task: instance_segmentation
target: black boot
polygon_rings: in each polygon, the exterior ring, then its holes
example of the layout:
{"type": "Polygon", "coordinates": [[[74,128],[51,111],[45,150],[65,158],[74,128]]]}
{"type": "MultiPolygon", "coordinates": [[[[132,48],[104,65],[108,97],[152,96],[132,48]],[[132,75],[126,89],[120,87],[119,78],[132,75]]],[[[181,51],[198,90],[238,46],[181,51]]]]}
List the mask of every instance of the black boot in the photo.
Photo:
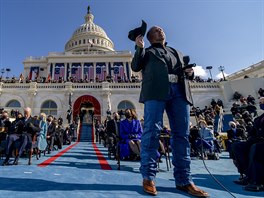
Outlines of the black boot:
{"type": "Polygon", "coordinates": [[[16,157],[13,163],[13,165],[18,165],[18,163],[19,157],[16,157]]]}
{"type": "Polygon", "coordinates": [[[2,166],[6,166],[9,165],[9,158],[6,158],[2,164],[2,166]]]}

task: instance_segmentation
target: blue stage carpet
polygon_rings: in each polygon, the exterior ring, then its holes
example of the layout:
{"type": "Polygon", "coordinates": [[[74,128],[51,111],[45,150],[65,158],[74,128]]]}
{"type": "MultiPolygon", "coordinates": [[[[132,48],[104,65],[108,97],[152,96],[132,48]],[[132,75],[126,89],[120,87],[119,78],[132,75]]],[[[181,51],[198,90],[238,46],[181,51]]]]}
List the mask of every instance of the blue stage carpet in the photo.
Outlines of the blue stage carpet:
{"type": "MultiPolygon", "coordinates": [[[[76,198],[89,197],[96,198],[111,197],[115,198],[120,197],[151,197],[143,192],[142,187],[142,179],[139,170],[139,162],[121,161],[121,171],[117,170],[117,166],[116,161],[107,159],[107,149],[98,144],[94,145],[89,142],[80,142],[64,152],[59,151],[55,151],[51,154],[41,157],[39,161],[33,158],[33,165],[27,165],[27,159],[20,159],[19,165],[15,166],[0,166],[0,198],[26,198],[30,197],[41,198],[76,198]],[[113,170],[102,170],[108,163],[113,170]],[[41,162],[44,167],[38,166],[41,162]],[[50,158],[55,155],[57,158],[50,158]],[[99,148],[96,152],[94,148],[99,148]]],[[[221,159],[217,161],[209,160],[205,161],[208,168],[216,178],[238,198],[243,198],[264,197],[264,192],[248,192],[243,190],[242,187],[233,183],[239,176],[236,169],[226,152],[221,154],[221,159]]],[[[212,198],[223,198],[232,197],[229,193],[222,189],[209,175],[205,169],[202,160],[192,160],[192,171],[193,179],[196,185],[209,192],[212,198]]],[[[176,190],[173,177],[172,170],[167,171],[165,159],[163,159],[164,162],[160,164],[160,171],[157,176],[156,182],[158,193],[157,197],[176,198],[191,197],[183,192],[176,190]]],[[[63,147],[65,150],[68,146],[63,147]]]]}

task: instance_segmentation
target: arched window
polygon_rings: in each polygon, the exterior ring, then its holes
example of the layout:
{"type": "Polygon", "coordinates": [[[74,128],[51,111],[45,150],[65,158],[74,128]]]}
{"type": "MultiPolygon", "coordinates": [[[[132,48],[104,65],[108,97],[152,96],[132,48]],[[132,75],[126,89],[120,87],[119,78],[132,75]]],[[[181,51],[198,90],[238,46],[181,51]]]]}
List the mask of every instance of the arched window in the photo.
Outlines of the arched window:
{"type": "Polygon", "coordinates": [[[45,101],[42,105],[41,108],[41,112],[45,113],[47,115],[57,115],[57,104],[53,101],[51,100],[47,100],[49,101],[45,101]]]}
{"type": "Polygon", "coordinates": [[[120,111],[123,110],[123,111],[128,108],[131,109],[135,109],[134,105],[129,101],[125,100],[123,101],[122,101],[119,103],[117,108],[119,112],[120,111]]]}
{"type": "Polygon", "coordinates": [[[19,108],[21,107],[21,105],[19,101],[15,100],[12,100],[8,102],[6,106],[6,107],[19,108]]]}

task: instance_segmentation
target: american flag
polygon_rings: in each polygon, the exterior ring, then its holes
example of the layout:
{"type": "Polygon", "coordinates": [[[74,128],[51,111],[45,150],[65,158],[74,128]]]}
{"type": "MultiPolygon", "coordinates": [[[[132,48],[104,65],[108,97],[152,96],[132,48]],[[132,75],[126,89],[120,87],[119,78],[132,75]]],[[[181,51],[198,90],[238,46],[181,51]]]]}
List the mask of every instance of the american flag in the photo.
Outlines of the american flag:
{"type": "Polygon", "coordinates": [[[84,79],[85,79],[89,80],[87,81],[94,80],[94,67],[93,66],[85,67],[84,65],[84,79]]]}
{"type": "Polygon", "coordinates": [[[124,78],[124,66],[114,66],[114,82],[117,82],[118,76],[120,76],[123,82],[124,78]]]}
{"type": "Polygon", "coordinates": [[[87,81],[94,80],[94,70],[93,63],[84,63],[84,76],[83,74],[84,78],[84,79],[89,80],[87,81]]]}
{"type": "Polygon", "coordinates": [[[81,79],[82,76],[80,75],[82,75],[81,66],[72,66],[71,73],[71,77],[75,78],[77,80],[81,79]]]}
{"type": "Polygon", "coordinates": [[[35,67],[31,67],[30,70],[29,76],[29,80],[35,80],[35,78],[37,78],[39,74],[39,67],[37,66],[33,66],[35,67]]]}
{"type": "Polygon", "coordinates": [[[97,77],[99,81],[103,81],[105,77],[106,71],[106,63],[104,62],[100,62],[96,63],[96,77],[97,77]]]}
{"type": "Polygon", "coordinates": [[[54,78],[53,79],[55,80],[59,80],[59,77],[62,77],[64,80],[65,71],[65,67],[63,66],[56,66],[55,69],[54,74],[54,78]]]}
{"type": "Polygon", "coordinates": [[[103,81],[105,76],[105,72],[106,70],[104,66],[100,67],[101,66],[97,66],[96,69],[96,77],[97,77],[99,81],[103,81]]]}

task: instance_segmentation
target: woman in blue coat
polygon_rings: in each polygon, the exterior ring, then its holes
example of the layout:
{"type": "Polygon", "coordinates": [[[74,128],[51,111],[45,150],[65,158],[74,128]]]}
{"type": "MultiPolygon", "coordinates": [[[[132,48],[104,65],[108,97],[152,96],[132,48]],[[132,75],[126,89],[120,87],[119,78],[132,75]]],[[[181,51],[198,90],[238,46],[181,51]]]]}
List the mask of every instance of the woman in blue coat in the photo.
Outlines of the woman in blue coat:
{"type": "Polygon", "coordinates": [[[37,137],[37,147],[39,151],[45,151],[47,146],[46,135],[47,137],[47,130],[46,115],[45,113],[41,113],[39,117],[40,123],[39,121],[39,126],[41,130],[40,131],[38,136],[37,137]]]}
{"type": "Polygon", "coordinates": [[[126,119],[121,121],[120,124],[120,132],[121,142],[124,144],[122,145],[121,143],[120,151],[121,158],[130,156],[130,150],[135,154],[138,156],[136,157],[140,156],[140,145],[142,133],[142,128],[140,122],[137,118],[135,111],[132,109],[126,109],[125,111],[125,115],[126,119]]]}

